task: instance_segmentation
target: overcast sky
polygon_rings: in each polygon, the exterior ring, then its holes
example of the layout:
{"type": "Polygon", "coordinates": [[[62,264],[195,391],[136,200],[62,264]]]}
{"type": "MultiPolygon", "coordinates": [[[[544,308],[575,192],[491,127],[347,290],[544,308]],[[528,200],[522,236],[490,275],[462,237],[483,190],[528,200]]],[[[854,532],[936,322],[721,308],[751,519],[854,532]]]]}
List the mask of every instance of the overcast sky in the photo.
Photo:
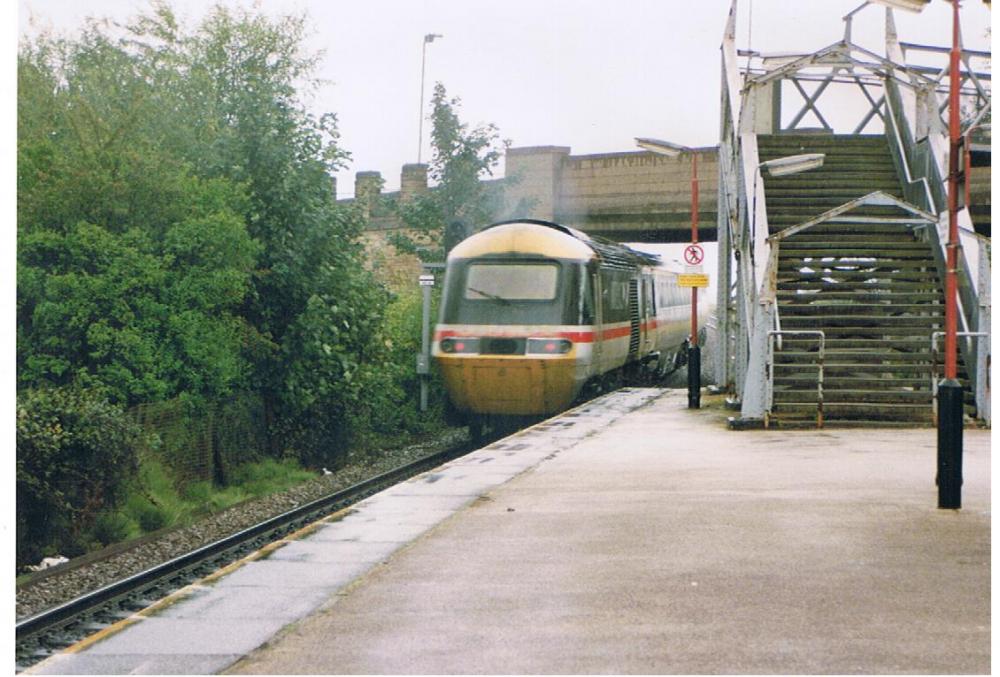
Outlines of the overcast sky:
{"type": "MultiPolygon", "coordinates": [[[[270,15],[306,12],[314,29],[308,46],[325,52],[319,74],[327,83],[312,103],[316,111],[338,113],[343,146],[353,154],[351,165],[337,175],[340,197],[352,195],[355,171],[380,170],[389,190],[398,188],[401,165],[417,159],[421,54],[424,33],[441,33],[444,37],[427,46],[426,102],[436,80],[444,83],[450,95],[461,97],[460,119],[472,125],[493,122],[514,146],[564,145],[577,154],[634,150],[634,136],[655,136],[691,146],[710,146],[719,142],[720,45],[730,0],[504,0],[498,3],[473,0],[259,0],[254,4],[228,1],[221,4],[254,7],[270,15]]],[[[842,16],[861,4],[859,0],[739,0],[737,46],[765,51],[815,51],[840,39],[843,33],[842,16]]],[[[18,0],[18,35],[46,28],[69,33],[88,16],[124,19],[149,7],[145,0],[18,0]]],[[[905,41],[942,45],[950,44],[950,4],[933,0],[921,15],[896,11],[900,37],[905,41]]],[[[987,50],[990,12],[981,1],[965,0],[962,10],[965,46],[987,50]]],[[[881,51],[884,10],[870,6],[857,15],[853,41],[881,51]]],[[[181,20],[196,21],[205,13],[205,0],[171,0],[181,20]]],[[[423,161],[429,160],[428,125],[425,121],[423,161]]]]}

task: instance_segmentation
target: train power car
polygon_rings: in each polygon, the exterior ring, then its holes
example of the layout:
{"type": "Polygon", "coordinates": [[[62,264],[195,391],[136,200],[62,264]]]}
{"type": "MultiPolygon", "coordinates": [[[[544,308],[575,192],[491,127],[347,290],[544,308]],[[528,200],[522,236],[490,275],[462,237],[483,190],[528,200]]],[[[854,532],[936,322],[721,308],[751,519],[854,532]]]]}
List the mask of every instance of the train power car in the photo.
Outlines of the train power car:
{"type": "Polygon", "coordinates": [[[569,407],[586,388],[620,382],[623,375],[663,374],[672,369],[687,340],[690,326],[690,291],[677,287],[677,271],[667,269],[657,257],[547,221],[522,220],[497,223],[455,245],[447,259],[442,302],[432,349],[453,406],[475,426],[490,418],[551,415],[569,407]]]}

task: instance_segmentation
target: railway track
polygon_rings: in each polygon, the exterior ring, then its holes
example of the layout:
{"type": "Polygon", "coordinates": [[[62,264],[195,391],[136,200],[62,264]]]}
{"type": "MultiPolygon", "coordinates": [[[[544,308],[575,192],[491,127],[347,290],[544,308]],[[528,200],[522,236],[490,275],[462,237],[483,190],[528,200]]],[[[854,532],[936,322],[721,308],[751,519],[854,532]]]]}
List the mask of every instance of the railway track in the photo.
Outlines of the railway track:
{"type": "Polygon", "coordinates": [[[317,520],[422,472],[465,454],[477,446],[465,443],[426,456],[290,510],[226,537],[53,607],[15,621],[15,670],[21,671],[85,637],[127,617],[167,595],[242,557],[317,520]]]}

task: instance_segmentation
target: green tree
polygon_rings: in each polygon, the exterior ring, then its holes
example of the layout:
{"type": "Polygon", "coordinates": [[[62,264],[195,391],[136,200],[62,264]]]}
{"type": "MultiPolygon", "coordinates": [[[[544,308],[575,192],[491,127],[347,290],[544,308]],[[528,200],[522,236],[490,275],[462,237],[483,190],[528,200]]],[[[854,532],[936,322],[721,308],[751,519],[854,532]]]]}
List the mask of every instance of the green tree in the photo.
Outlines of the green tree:
{"type": "MultiPolygon", "coordinates": [[[[377,327],[387,296],[362,265],[362,250],[359,239],[364,223],[358,212],[336,206],[330,175],[348,155],[339,147],[335,115],[313,116],[302,103],[302,93],[319,85],[312,75],[318,57],[302,52],[306,17],[285,17],[277,20],[215,8],[195,36],[177,43],[181,51],[164,62],[182,61],[183,72],[192,74],[199,96],[189,117],[199,122],[189,137],[203,140],[185,151],[192,162],[208,175],[224,177],[246,187],[249,198],[244,218],[251,235],[263,245],[242,315],[252,327],[253,384],[263,395],[276,440],[309,447],[303,454],[338,445],[317,442],[316,431],[343,432],[350,422],[345,414],[358,402],[361,366],[377,344],[377,327]]],[[[169,23],[163,18],[140,27],[144,36],[172,35],[169,23]]],[[[169,72],[160,78],[166,90],[173,86],[183,93],[190,84],[169,72]]],[[[338,433],[331,442],[346,438],[338,433]]]]}
{"type": "Polygon", "coordinates": [[[497,219],[504,207],[504,180],[489,180],[510,142],[500,138],[498,128],[493,124],[481,125],[471,128],[459,119],[460,98],[449,98],[443,83],[436,83],[432,100],[432,158],[428,175],[437,186],[408,204],[399,207],[400,214],[407,226],[415,232],[416,236],[396,235],[392,243],[402,251],[416,253],[423,261],[441,261],[452,246],[476,229],[497,219]]]}
{"type": "Polygon", "coordinates": [[[126,53],[93,25],[77,41],[42,39],[22,47],[18,61],[18,387],[78,384],[98,388],[117,403],[132,404],[186,394],[222,397],[246,378],[247,367],[241,355],[245,325],[239,314],[259,249],[248,233],[241,216],[247,202],[242,188],[230,181],[193,176],[187,163],[172,154],[148,122],[163,114],[150,104],[150,84],[143,75],[139,57],[126,53]]]}

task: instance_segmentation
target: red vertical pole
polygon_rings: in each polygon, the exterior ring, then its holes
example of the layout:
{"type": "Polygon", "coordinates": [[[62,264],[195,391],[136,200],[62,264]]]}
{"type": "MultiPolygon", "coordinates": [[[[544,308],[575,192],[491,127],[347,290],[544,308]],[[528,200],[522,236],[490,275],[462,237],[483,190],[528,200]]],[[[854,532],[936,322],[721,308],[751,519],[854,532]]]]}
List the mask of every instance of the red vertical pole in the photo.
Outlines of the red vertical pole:
{"type": "MultiPolygon", "coordinates": [[[[692,150],[691,209],[691,239],[693,244],[698,243],[698,205],[699,201],[697,169],[697,152],[692,150]]],[[[698,287],[691,287],[692,300],[691,303],[692,307],[691,324],[691,346],[698,346],[698,331],[697,308],[698,287]]]]}
{"type": "MultiPolygon", "coordinates": [[[[687,352],[688,390],[688,406],[691,410],[700,408],[701,369],[700,350],[698,343],[698,317],[697,313],[698,287],[692,286],[691,291],[692,296],[691,335],[689,348],[687,352]]],[[[697,166],[697,152],[692,149],[691,213],[692,244],[698,244],[698,189],[697,166]]]]}
{"type": "Polygon", "coordinates": [[[938,507],[944,509],[960,509],[962,480],[963,388],[957,378],[957,308],[958,198],[960,165],[958,156],[960,143],[959,113],[960,66],[959,1],[953,0],[953,42],[950,56],[949,137],[950,142],[948,184],[949,239],[947,244],[946,277],[945,334],[945,378],[939,383],[938,392],[937,474],[938,494],[938,507]]]}
{"type": "Polygon", "coordinates": [[[960,129],[959,106],[960,80],[960,61],[959,4],[958,0],[952,0],[953,10],[953,41],[950,56],[949,123],[950,144],[948,186],[949,236],[947,247],[946,274],[945,337],[945,366],[944,375],[946,379],[957,379],[957,279],[958,217],[959,163],[960,129]]]}

